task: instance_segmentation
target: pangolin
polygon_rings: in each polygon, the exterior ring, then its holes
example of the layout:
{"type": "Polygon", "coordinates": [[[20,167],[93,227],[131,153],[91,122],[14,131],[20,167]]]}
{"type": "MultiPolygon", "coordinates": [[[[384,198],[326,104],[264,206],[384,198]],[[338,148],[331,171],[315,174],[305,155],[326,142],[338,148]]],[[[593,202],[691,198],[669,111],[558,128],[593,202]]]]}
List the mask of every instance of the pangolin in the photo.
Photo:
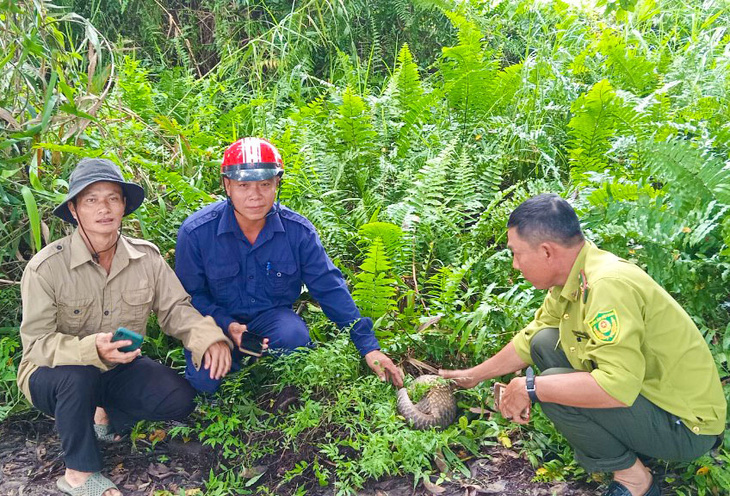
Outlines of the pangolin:
{"type": "Polygon", "coordinates": [[[409,397],[407,387],[400,388],[397,393],[397,408],[401,415],[416,429],[423,430],[433,427],[445,428],[455,420],[457,407],[452,386],[437,375],[422,375],[414,380],[411,384],[433,384],[420,401],[415,406],[409,397]]]}

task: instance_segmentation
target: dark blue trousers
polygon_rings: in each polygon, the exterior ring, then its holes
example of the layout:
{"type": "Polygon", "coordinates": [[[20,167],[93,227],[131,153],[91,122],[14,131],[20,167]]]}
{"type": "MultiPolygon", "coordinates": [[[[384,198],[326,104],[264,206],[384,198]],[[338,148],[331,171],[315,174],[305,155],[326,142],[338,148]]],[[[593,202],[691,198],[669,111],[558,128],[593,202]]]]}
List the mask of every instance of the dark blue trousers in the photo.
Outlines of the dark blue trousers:
{"type": "MultiPolygon", "coordinates": [[[[269,338],[269,352],[290,352],[297,348],[309,346],[311,342],[308,328],[302,318],[289,308],[276,308],[261,313],[247,322],[240,322],[247,325],[248,331],[262,338],[269,338]]],[[[187,364],[185,372],[185,377],[197,392],[212,394],[216,392],[220,386],[221,380],[210,379],[209,370],[201,366],[197,371],[192,362],[192,353],[186,349],[185,354],[187,364]]],[[[232,354],[232,371],[240,370],[240,360],[246,356],[235,347],[232,354]]],[[[228,335],[227,329],[223,331],[228,335]]]]}
{"type": "Polygon", "coordinates": [[[93,427],[93,417],[97,406],[104,408],[109,416],[111,432],[126,433],[138,420],[183,420],[193,411],[195,392],[185,380],[173,370],[146,357],[139,357],[130,363],[119,365],[105,373],[93,366],[72,366],[40,367],[31,375],[29,383],[32,402],[35,407],[54,418],[61,442],[66,468],[87,472],[97,472],[103,468],[103,460],[93,427]]]}

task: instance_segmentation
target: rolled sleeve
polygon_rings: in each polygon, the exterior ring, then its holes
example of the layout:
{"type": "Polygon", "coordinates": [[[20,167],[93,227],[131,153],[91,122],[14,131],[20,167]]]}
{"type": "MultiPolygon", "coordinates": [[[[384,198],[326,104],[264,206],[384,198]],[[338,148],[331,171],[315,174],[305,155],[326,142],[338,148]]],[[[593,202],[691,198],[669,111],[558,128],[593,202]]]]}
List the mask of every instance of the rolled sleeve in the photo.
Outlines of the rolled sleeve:
{"type": "Polygon", "coordinates": [[[545,299],[532,320],[529,324],[513,337],[512,342],[515,349],[521,360],[528,364],[534,364],[530,351],[530,347],[531,341],[536,333],[546,328],[558,328],[560,324],[560,312],[558,307],[559,303],[550,293],[545,299]]]}
{"type": "Polygon", "coordinates": [[[642,315],[640,294],[622,280],[608,278],[595,282],[586,312],[586,328],[591,337],[586,349],[587,358],[595,363],[596,367],[591,373],[598,384],[612,397],[628,406],[632,405],[641,391],[645,375],[646,363],[641,348],[645,333],[645,327],[642,315]],[[612,338],[600,337],[595,328],[600,322],[601,316],[615,315],[615,331],[612,338]]]}

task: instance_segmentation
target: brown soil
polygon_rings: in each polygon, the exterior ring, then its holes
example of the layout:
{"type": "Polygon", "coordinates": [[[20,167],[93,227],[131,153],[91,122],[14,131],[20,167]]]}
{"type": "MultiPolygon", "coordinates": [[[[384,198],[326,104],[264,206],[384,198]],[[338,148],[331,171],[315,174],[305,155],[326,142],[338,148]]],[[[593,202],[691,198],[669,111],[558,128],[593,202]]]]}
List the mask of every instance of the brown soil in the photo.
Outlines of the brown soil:
{"type": "MultiPolygon", "coordinates": [[[[201,488],[200,494],[204,494],[204,482],[211,469],[215,469],[219,455],[216,451],[195,441],[184,442],[179,439],[164,439],[153,445],[149,440],[137,440],[135,449],[128,438],[120,442],[104,444],[105,473],[117,484],[126,496],[162,494],[195,494],[192,489],[201,488]]],[[[533,483],[534,471],[528,462],[515,451],[494,447],[479,457],[467,461],[470,477],[463,474],[453,475],[429,490],[420,482],[415,488],[411,477],[398,477],[368,482],[359,494],[373,496],[420,495],[440,494],[444,496],[509,495],[551,495],[586,496],[598,493],[596,486],[579,483],[533,483]]],[[[33,496],[62,494],[56,489],[55,482],[64,472],[59,440],[51,419],[28,414],[0,423],[0,496],[33,496]]],[[[264,460],[258,469],[267,471],[256,484],[265,486],[274,494],[288,495],[295,491],[293,486],[281,483],[281,476],[299,461],[310,459],[318,455],[314,450],[279,453],[264,460]]],[[[333,488],[320,488],[312,476],[305,484],[310,495],[333,495],[333,488]]],[[[306,473],[296,481],[302,485],[302,477],[307,478],[306,473]]],[[[436,478],[432,477],[431,482],[436,483],[436,478]]]]}

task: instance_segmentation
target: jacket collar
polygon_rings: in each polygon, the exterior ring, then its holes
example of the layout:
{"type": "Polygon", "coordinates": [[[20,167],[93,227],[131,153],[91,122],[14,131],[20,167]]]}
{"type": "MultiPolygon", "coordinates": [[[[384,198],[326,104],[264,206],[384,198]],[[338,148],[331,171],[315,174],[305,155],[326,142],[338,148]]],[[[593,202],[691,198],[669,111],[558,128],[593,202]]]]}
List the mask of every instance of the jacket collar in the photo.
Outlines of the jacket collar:
{"type": "MultiPolygon", "coordinates": [[[[78,228],[72,233],[70,244],[70,269],[72,270],[79,266],[92,261],[92,256],[84,241],[78,228]]],[[[115,266],[123,267],[127,265],[130,259],[138,259],[146,254],[138,250],[126,240],[124,236],[120,236],[112,263],[112,272],[115,266]]]]}
{"type": "MultiPolygon", "coordinates": [[[[234,209],[230,203],[226,200],[221,213],[221,217],[216,234],[219,236],[227,233],[231,233],[241,240],[245,238],[235,218],[234,209]]],[[[285,231],[279,212],[281,207],[279,207],[275,204],[272,208],[267,216],[265,224],[256,241],[256,245],[264,242],[273,237],[273,233],[285,231]]]]}

